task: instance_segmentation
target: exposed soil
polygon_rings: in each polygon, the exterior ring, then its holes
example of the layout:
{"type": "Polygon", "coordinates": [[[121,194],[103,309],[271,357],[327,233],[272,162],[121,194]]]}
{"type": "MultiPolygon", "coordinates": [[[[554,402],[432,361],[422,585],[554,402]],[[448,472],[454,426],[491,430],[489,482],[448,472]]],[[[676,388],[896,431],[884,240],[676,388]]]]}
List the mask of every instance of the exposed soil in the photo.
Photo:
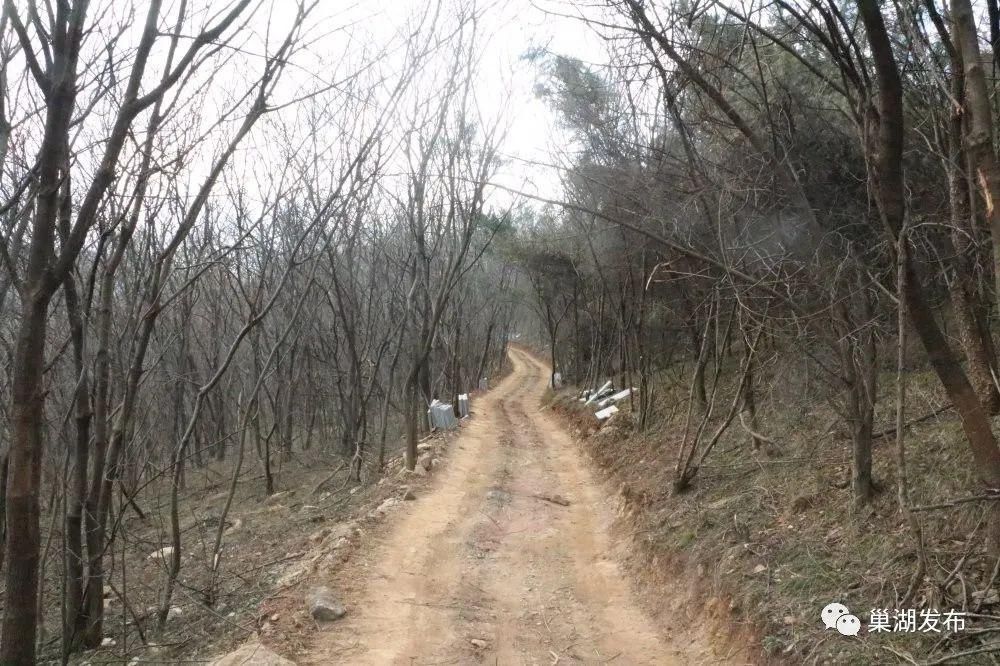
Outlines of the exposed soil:
{"type": "Polygon", "coordinates": [[[651,619],[620,570],[610,529],[614,519],[613,500],[591,473],[569,435],[538,405],[547,385],[548,369],[527,353],[512,348],[513,373],[474,406],[476,416],[456,441],[436,483],[414,502],[403,502],[369,544],[360,546],[347,563],[319,581],[342,593],[349,612],[346,618],[315,633],[311,647],[293,657],[300,664],[555,664],[559,663],[676,664],[734,663],[705,624],[679,621],[666,626],[651,619]]]}

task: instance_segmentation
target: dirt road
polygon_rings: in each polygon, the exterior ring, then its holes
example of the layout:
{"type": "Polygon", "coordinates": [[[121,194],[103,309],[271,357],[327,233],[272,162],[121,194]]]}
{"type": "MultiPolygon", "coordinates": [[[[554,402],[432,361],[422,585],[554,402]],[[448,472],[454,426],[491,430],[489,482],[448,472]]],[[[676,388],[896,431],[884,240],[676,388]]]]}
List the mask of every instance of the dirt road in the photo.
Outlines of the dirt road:
{"type": "Polygon", "coordinates": [[[306,664],[429,664],[697,664],[722,663],[712,655],[706,633],[685,626],[657,628],[636,603],[611,554],[609,531],[611,513],[604,489],[592,477],[568,435],[537,406],[548,379],[548,369],[525,352],[511,350],[514,371],[500,386],[477,402],[473,421],[463,429],[431,491],[395,515],[380,543],[362,553],[349,564],[348,617],[323,632],[306,664]]]}

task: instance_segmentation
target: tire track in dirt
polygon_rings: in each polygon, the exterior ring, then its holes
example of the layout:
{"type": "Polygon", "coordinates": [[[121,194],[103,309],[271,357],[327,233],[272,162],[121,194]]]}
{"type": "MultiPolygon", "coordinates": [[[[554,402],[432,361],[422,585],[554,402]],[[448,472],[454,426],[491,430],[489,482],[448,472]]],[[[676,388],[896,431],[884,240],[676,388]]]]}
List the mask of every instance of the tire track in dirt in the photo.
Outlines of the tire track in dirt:
{"type": "Polygon", "coordinates": [[[569,664],[692,664],[725,663],[714,656],[706,629],[672,627],[662,634],[639,608],[612,555],[609,527],[613,516],[605,493],[591,476],[569,436],[537,406],[548,381],[548,368],[524,351],[510,349],[515,372],[476,405],[476,416],[456,441],[429,494],[407,505],[392,519],[380,541],[363,550],[336,577],[351,611],[346,619],[323,630],[305,664],[569,664]],[[570,501],[566,507],[546,499],[558,495],[570,501]]]}

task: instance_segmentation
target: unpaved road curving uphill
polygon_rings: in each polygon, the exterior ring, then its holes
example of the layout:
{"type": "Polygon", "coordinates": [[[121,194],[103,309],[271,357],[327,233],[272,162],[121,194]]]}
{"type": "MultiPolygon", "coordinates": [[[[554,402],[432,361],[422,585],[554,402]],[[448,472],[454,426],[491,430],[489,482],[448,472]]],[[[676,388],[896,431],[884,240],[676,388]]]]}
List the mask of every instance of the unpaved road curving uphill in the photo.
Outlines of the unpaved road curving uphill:
{"type": "Polygon", "coordinates": [[[527,353],[512,348],[513,373],[474,406],[475,416],[455,443],[431,490],[390,518],[385,535],[347,564],[349,616],[321,634],[310,656],[299,663],[320,664],[422,665],[441,664],[701,664],[724,663],[713,654],[707,632],[692,627],[658,627],[645,615],[612,557],[609,530],[613,514],[604,489],[592,476],[568,434],[537,406],[548,381],[548,368],[527,353]]]}

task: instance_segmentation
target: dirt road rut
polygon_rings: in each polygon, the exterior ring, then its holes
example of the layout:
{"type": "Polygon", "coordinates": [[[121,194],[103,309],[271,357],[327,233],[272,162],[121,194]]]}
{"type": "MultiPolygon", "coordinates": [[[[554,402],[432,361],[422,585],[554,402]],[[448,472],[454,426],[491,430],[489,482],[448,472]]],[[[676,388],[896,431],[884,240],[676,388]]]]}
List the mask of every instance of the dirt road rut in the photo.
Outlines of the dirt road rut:
{"type": "Polygon", "coordinates": [[[705,633],[686,627],[658,627],[641,611],[611,554],[609,528],[612,516],[604,490],[591,476],[569,436],[537,406],[548,379],[548,369],[529,354],[512,349],[513,374],[474,406],[475,416],[456,443],[432,490],[395,516],[379,543],[359,554],[347,567],[349,617],[322,632],[310,657],[301,664],[428,664],[718,664],[705,633]]]}

